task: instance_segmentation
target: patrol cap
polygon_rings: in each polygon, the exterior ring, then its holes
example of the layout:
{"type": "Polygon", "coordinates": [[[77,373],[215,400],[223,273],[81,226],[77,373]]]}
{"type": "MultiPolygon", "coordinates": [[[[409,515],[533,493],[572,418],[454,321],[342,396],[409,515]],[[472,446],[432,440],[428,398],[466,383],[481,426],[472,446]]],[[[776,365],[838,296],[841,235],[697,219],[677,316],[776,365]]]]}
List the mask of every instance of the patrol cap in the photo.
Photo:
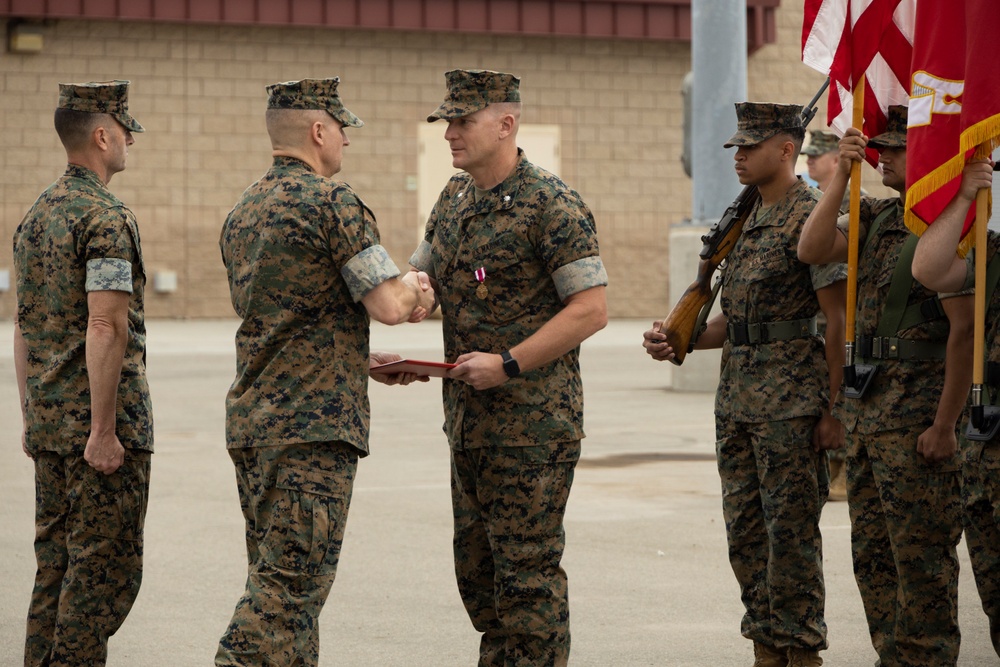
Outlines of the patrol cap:
{"type": "Polygon", "coordinates": [[[724,145],[725,149],[735,146],[748,146],[757,144],[783,131],[803,129],[801,117],[802,107],[798,105],[789,105],[745,102],[735,104],[738,123],[738,130],[724,145]]]}
{"type": "Polygon", "coordinates": [[[514,102],[520,102],[519,86],[520,78],[511,74],[487,70],[466,70],[456,69],[445,73],[448,89],[448,93],[444,101],[437,110],[427,117],[427,122],[433,122],[439,119],[453,119],[468,115],[485,108],[490,104],[514,102]]]}
{"type": "Polygon", "coordinates": [[[823,155],[830,152],[837,151],[839,147],[839,137],[833,132],[821,130],[814,130],[810,132],[810,140],[808,145],[802,149],[801,153],[808,156],[823,155]]]}
{"type": "Polygon", "coordinates": [[[103,82],[73,83],[60,83],[58,108],[91,113],[104,113],[109,114],[128,130],[135,133],[144,132],[144,128],[128,113],[128,87],[130,82],[126,80],[114,80],[103,82]]]}
{"type": "Polygon", "coordinates": [[[265,88],[269,95],[267,109],[293,109],[324,110],[345,126],[358,128],[364,125],[363,121],[345,107],[340,99],[337,89],[340,81],[339,77],[322,79],[305,79],[272,84],[265,88]]]}
{"type": "Polygon", "coordinates": [[[868,146],[879,150],[887,148],[905,148],[908,116],[908,107],[900,105],[888,107],[887,125],[885,131],[869,140],[868,146]]]}

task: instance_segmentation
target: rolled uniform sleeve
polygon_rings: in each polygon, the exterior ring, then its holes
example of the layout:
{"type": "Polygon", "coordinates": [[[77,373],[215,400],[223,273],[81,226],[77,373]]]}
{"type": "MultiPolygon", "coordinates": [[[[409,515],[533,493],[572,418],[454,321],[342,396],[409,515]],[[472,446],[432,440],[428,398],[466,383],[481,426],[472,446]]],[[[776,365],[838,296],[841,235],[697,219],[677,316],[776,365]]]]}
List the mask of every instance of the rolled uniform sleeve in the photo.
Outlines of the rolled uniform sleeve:
{"type": "Polygon", "coordinates": [[[847,265],[844,263],[831,263],[823,265],[814,265],[810,266],[810,276],[813,289],[817,291],[847,278],[847,265]]]}
{"type": "Polygon", "coordinates": [[[426,273],[432,278],[436,278],[433,267],[432,244],[427,240],[422,240],[412,255],[409,260],[410,265],[417,269],[426,273]]]}
{"type": "Polygon", "coordinates": [[[599,253],[595,222],[591,211],[575,191],[568,190],[555,197],[545,215],[544,232],[541,237],[540,253],[550,272],[560,300],[590,288],[608,284],[608,277],[599,253]]]}
{"type": "Polygon", "coordinates": [[[86,263],[85,291],[89,292],[98,291],[120,291],[132,294],[133,288],[132,263],[137,254],[134,234],[127,214],[120,208],[110,208],[98,212],[88,221],[83,239],[84,246],[83,253],[86,263]]]}
{"type": "Polygon", "coordinates": [[[380,242],[374,214],[348,186],[337,187],[333,195],[332,209],[335,213],[334,219],[340,228],[338,238],[330,241],[331,247],[337,249],[334,253],[335,262],[340,266],[340,272],[355,303],[359,302],[370,291],[385,281],[400,275],[400,271],[380,242]]]}
{"type": "Polygon", "coordinates": [[[608,285],[607,273],[600,256],[581,258],[559,268],[551,275],[560,299],[564,301],[570,296],[594,287],[608,285]]]}
{"type": "Polygon", "coordinates": [[[375,245],[367,248],[353,257],[341,268],[341,273],[355,302],[359,302],[367,293],[385,281],[400,275],[400,271],[383,246],[375,245]]]}

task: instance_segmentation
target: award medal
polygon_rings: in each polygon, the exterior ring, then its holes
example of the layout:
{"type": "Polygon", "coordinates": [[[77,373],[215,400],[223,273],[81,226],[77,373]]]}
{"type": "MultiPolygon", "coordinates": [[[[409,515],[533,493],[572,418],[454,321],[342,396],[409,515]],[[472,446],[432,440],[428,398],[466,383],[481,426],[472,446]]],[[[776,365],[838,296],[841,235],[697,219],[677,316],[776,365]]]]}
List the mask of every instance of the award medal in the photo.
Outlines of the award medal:
{"type": "Polygon", "coordinates": [[[485,283],[486,275],[485,267],[481,267],[475,270],[474,274],[479,284],[476,290],[476,295],[481,299],[486,299],[489,293],[488,289],[485,283]]]}

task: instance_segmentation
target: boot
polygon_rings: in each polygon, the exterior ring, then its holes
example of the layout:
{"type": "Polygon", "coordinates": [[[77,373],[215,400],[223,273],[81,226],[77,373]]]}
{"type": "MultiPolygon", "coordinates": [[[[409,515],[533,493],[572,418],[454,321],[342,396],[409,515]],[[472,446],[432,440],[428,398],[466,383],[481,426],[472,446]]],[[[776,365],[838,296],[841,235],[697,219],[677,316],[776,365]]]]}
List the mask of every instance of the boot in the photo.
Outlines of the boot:
{"type": "Polygon", "coordinates": [[[824,663],[817,651],[801,648],[789,648],[787,654],[788,660],[787,667],[819,667],[824,663]]]}
{"type": "Polygon", "coordinates": [[[785,653],[776,648],[754,641],[754,652],[755,660],[752,667],[787,667],[788,661],[785,653]]]}
{"type": "Polygon", "coordinates": [[[847,501],[846,473],[846,462],[840,461],[830,460],[831,478],[828,499],[830,501],[847,501]]]}

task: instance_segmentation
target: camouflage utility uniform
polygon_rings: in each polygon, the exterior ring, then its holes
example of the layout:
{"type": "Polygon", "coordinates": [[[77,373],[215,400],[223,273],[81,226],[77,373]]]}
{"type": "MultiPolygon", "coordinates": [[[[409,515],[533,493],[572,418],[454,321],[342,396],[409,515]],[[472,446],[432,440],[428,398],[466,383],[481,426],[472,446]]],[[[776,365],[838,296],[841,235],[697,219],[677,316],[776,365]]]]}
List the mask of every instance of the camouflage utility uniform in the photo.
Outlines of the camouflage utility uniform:
{"type": "Polygon", "coordinates": [[[716,398],[717,451],[731,566],[740,585],[745,610],[741,631],[748,639],[783,650],[798,648],[816,651],[826,648],[825,599],[819,519],[829,486],[825,453],[813,450],[812,434],[818,418],[829,404],[829,380],[824,341],[806,328],[801,336],[785,340],[750,342],[734,337],[732,331],[747,323],[807,321],[820,311],[816,291],[845,279],[843,264],[810,267],[797,259],[796,249],[802,226],[820,195],[799,179],[779,202],[766,209],[755,208],[728,259],[720,302],[730,330],[722,354],[722,370],[716,398]]]}
{"type": "MultiPolygon", "coordinates": [[[[871,637],[883,667],[955,665],[959,646],[957,607],[958,564],[956,550],[962,527],[958,457],[945,463],[929,463],[916,451],[918,436],[933,424],[944,381],[944,359],[865,359],[862,350],[858,362],[877,364],[878,370],[862,399],[845,399],[838,414],[847,431],[849,508],[851,517],[854,570],[866,612],[871,637]]],[[[903,223],[903,208],[899,199],[861,199],[859,240],[857,335],[873,336],[877,329],[903,245],[910,233],[903,223]],[[867,238],[873,221],[888,207],[896,207],[880,224],[874,238],[867,238]]],[[[941,317],[898,332],[900,339],[945,344],[949,329],[948,318],[941,317]]],[[[935,295],[914,280],[906,303],[917,304],[935,295]]],[[[846,231],[846,215],[837,224],[846,231]]]]}
{"type": "MultiPolygon", "coordinates": [[[[995,650],[1000,656],[1000,434],[985,442],[964,438],[964,428],[960,443],[962,466],[965,539],[983,608],[989,618],[991,639],[995,650]]],[[[985,382],[991,405],[1000,405],[1000,289],[994,289],[987,306],[986,325],[987,364],[985,382]]],[[[989,257],[991,262],[1000,262],[1000,234],[989,230],[989,257]]],[[[969,287],[974,285],[974,264],[970,263],[969,287]]]]}
{"type": "Polygon", "coordinates": [[[227,447],[234,462],[246,530],[249,570],[247,585],[216,656],[216,665],[317,665],[319,645],[318,617],[335,578],[358,458],[368,453],[369,407],[367,388],[369,357],[369,316],[359,300],[372,289],[400,273],[380,244],[374,216],[347,184],[321,177],[296,158],[276,157],[269,172],[247,189],[226,220],[220,242],[235,310],[243,320],[236,334],[237,374],[226,400],[227,447]]]}
{"type": "Polygon", "coordinates": [[[145,335],[143,305],[145,278],[137,224],[132,212],[109,191],[95,172],[71,163],[64,175],[40,196],[14,233],[14,250],[19,328],[28,348],[26,396],[26,446],[36,465],[36,577],[29,611],[25,655],[25,665],[104,665],[107,654],[107,642],[124,621],[138,593],[142,576],[143,531],[153,444],[151,402],[145,373],[145,335]],[[128,339],[117,393],[116,434],[126,451],[123,465],[110,476],[93,469],[83,458],[91,427],[91,398],[86,356],[89,291],[128,291],[128,339]]]}
{"type": "MultiPolygon", "coordinates": [[[[482,392],[458,380],[444,379],[445,430],[452,450],[452,496],[455,522],[454,551],[459,590],[475,628],[483,634],[479,665],[565,665],[570,644],[566,573],[560,566],[565,540],[562,522],[583,434],[583,397],[578,348],[549,363],[482,392]]],[[[442,311],[445,352],[449,362],[472,350],[498,354],[527,339],[562,309],[565,298],[608,281],[599,253],[593,216],[579,196],[555,176],[531,164],[520,150],[516,168],[506,180],[489,191],[478,190],[466,172],[453,177],[442,193],[427,223],[425,238],[409,262],[437,280],[442,311]],[[477,294],[479,269],[485,269],[484,290],[477,294]]]]}

